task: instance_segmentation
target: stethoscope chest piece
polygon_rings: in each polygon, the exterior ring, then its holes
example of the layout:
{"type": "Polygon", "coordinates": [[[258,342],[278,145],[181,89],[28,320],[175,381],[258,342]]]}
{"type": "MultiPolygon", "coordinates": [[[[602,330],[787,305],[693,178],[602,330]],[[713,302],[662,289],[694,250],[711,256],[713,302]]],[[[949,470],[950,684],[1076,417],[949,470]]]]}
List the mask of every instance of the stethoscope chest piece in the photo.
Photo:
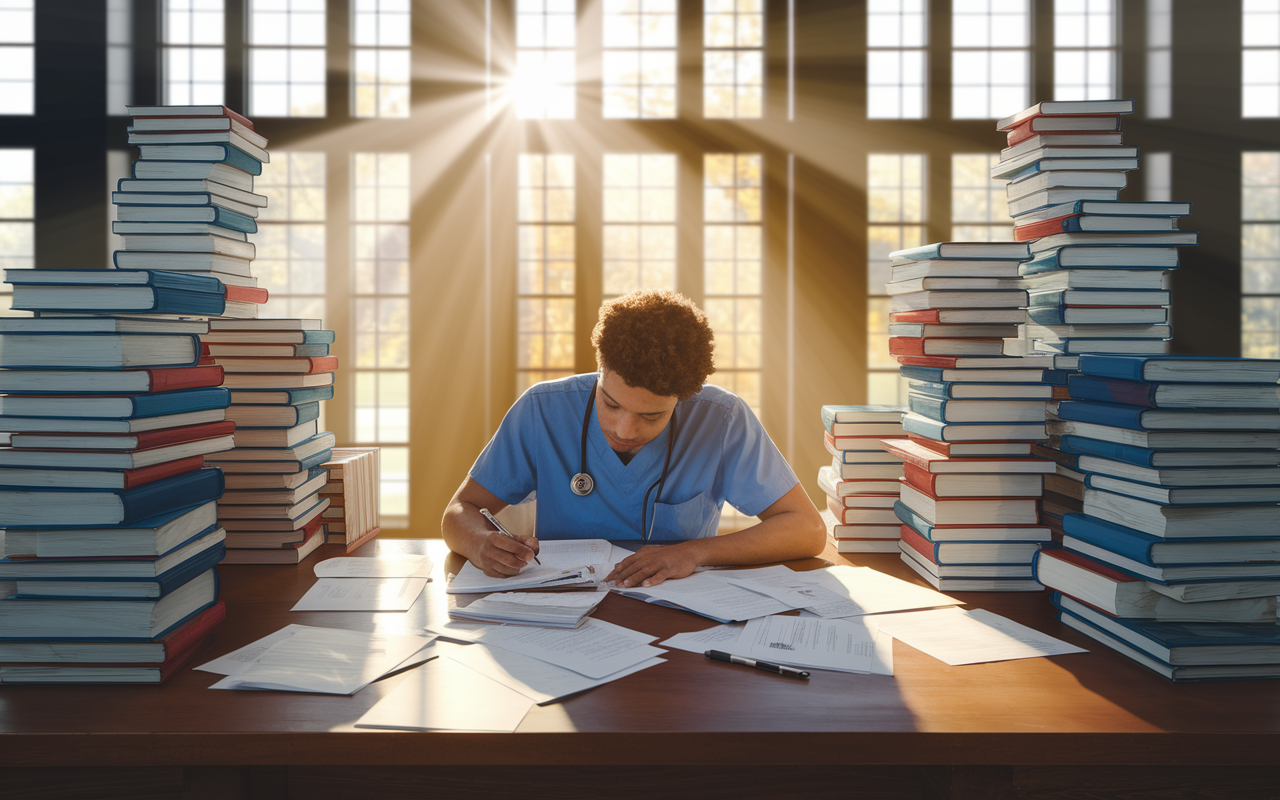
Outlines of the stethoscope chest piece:
{"type": "Polygon", "coordinates": [[[588,496],[593,490],[594,486],[594,482],[591,476],[583,471],[574,475],[571,479],[570,489],[576,496],[588,496]]]}

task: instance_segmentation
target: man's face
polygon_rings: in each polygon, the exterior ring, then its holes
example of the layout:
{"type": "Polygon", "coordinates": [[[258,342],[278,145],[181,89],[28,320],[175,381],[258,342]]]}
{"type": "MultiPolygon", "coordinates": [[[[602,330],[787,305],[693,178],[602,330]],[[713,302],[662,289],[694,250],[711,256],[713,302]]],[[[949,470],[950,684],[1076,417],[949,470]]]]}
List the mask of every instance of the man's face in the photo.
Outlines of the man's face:
{"type": "Polygon", "coordinates": [[[622,453],[633,453],[658,436],[666,426],[677,403],[678,397],[657,395],[643,388],[629,386],[614,372],[604,368],[596,389],[595,409],[601,429],[613,450],[622,453]]]}

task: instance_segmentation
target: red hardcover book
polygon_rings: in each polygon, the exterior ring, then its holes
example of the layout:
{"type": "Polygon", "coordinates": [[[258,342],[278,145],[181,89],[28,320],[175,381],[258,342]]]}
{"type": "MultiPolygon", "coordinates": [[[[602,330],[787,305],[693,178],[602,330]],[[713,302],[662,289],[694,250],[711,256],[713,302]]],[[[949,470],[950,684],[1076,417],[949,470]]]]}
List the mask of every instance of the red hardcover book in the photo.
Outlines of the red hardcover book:
{"type": "Polygon", "coordinates": [[[183,650],[176,650],[162,662],[123,663],[113,662],[50,662],[38,663],[24,662],[0,664],[0,678],[5,683],[71,684],[152,685],[162,684],[183,667],[198,653],[204,651],[214,638],[210,635],[183,650]]]}
{"type": "Polygon", "coordinates": [[[966,355],[983,355],[994,356],[1000,354],[1003,341],[997,338],[936,338],[914,337],[889,337],[889,351],[891,355],[925,356],[929,355],[954,356],[957,348],[967,350],[966,355]],[[975,352],[975,348],[982,348],[983,352],[975,352]],[[931,350],[939,351],[932,354],[931,350]]]}
{"type": "Polygon", "coordinates": [[[230,301],[235,301],[258,304],[263,304],[267,302],[269,295],[267,290],[262,288],[225,285],[225,300],[230,301]]]}
{"type": "Polygon", "coordinates": [[[1065,232],[1069,230],[1065,220],[1079,216],[1079,214],[1072,214],[1014,227],[1014,233],[1015,241],[1031,241],[1046,236],[1065,232]]]}
{"type": "Polygon", "coordinates": [[[933,543],[926,539],[908,525],[902,524],[900,527],[900,537],[902,542],[920,554],[930,562],[937,563],[934,553],[933,543]]]}
{"type": "Polygon", "coordinates": [[[878,443],[884,439],[892,439],[905,438],[906,434],[896,435],[856,436],[843,436],[837,437],[824,432],[824,441],[829,451],[833,452],[855,450],[883,450],[878,443]]]}
{"type": "Polygon", "coordinates": [[[229,373],[258,373],[317,374],[336,371],[338,367],[338,359],[334,356],[316,357],[213,357],[214,361],[229,373]]]}
{"type": "Polygon", "coordinates": [[[122,475],[124,482],[123,489],[129,489],[175,475],[201,468],[204,460],[203,456],[194,456],[173,461],[135,469],[122,471],[122,475]]]}
{"type": "Polygon", "coordinates": [[[254,127],[253,122],[239,113],[224,106],[217,105],[205,106],[142,106],[126,106],[131,116],[138,118],[178,118],[228,117],[251,129],[254,127]],[[191,113],[179,114],[169,113],[181,109],[191,113]]]}
{"type": "Polygon", "coordinates": [[[961,499],[974,496],[979,492],[986,496],[1022,498],[1042,493],[1042,480],[1057,476],[1036,474],[956,473],[934,473],[910,463],[904,463],[902,482],[934,497],[961,499]]]}
{"type": "Polygon", "coordinates": [[[993,369],[1010,368],[1033,369],[1053,369],[1053,360],[1051,356],[1029,356],[1017,358],[1006,358],[998,356],[917,356],[904,355],[895,357],[901,365],[912,366],[935,367],[947,369],[993,369]]]}
{"type": "Polygon", "coordinates": [[[217,387],[223,383],[224,371],[220,366],[202,365],[193,367],[162,368],[131,371],[122,371],[148,375],[151,386],[143,393],[156,393],[196,388],[217,387]]]}
{"type": "MultiPolygon", "coordinates": [[[[883,449],[904,461],[904,466],[909,465],[928,473],[990,473],[1013,474],[1045,474],[1054,472],[1054,464],[1042,458],[1030,458],[1014,456],[956,457],[945,455],[915,439],[885,442],[883,449]]],[[[946,445],[949,443],[926,440],[938,445],[946,445]]]]}
{"type": "MultiPolygon", "coordinates": [[[[1027,125],[1036,132],[1085,130],[1098,131],[1112,131],[1120,129],[1120,115],[1113,110],[1097,113],[1051,113],[1045,113],[1046,103],[1041,102],[1010,117],[997,121],[997,129],[1011,133],[1027,125]]],[[[1047,105],[1051,108],[1054,101],[1050,101],[1047,105]]],[[[1098,101],[1102,102],[1123,102],[1121,101],[1098,101]]]]}
{"type": "Polygon", "coordinates": [[[218,600],[215,604],[192,618],[186,623],[156,641],[163,646],[166,661],[172,656],[197,647],[217,625],[224,621],[226,617],[225,601],[218,600]]]}
{"type": "Polygon", "coordinates": [[[232,419],[215,422],[129,434],[76,433],[72,434],[12,434],[11,443],[14,448],[98,450],[130,452],[224,436],[235,432],[235,423],[232,419]]]}
{"type": "Polygon", "coordinates": [[[1000,456],[1022,457],[1031,455],[1030,442],[993,441],[979,442],[944,442],[931,439],[914,434],[909,434],[908,438],[912,442],[932,450],[942,455],[950,457],[957,456],[980,449],[985,445],[991,445],[1001,447],[1000,456]]]}
{"type": "Polygon", "coordinates": [[[856,507],[846,507],[838,499],[827,496],[827,508],[835,517],[838,524],[857,524],[866,525],[895,524],[899,522],[892,507],[878,508],[856,507]]]}

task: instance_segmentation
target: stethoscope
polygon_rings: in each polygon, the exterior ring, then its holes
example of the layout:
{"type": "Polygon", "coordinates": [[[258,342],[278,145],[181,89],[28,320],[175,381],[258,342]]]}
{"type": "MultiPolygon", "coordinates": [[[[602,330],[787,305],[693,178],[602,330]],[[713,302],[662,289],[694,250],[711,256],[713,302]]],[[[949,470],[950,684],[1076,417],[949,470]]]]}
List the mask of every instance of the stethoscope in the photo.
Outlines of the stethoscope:
{"type": "MultiPolygon", "coordinates": [[[[642,541],[647,541],[651,533],[651,527],[656,518],[656,508],[660,501],[661,495],[668,473],[671,456],[677,433],[677,422],[675,409],[673,408],[663,467],[660,477],[647,490],[642,503],[642,541]],[[656,486],[658,491],[654,498],[655,518],[652,522],[647,517],[648,497],[656,486]]],[[[589,394],[589,399],[583,417],[582,424],[580,458],[580,471],[571,478],[570,487],[573,494],[582,497],[589,495],[594,490],[594,480],[585,470],[589,424],[594,405],[595,391],[598,380],[593,380],[589,394]]]]}

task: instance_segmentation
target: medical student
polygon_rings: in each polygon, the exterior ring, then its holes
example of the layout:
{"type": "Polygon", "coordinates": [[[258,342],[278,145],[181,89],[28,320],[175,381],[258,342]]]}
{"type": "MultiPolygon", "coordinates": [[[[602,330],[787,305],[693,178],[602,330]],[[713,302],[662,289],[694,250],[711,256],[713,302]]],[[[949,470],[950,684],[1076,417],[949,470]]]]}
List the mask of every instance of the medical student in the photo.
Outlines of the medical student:
{"type": "Polygon", "coordinates": [[[619,586],[649,586],[691,574],[699,566],[760,564],[816,556],[826,545],[825,525],[797,478],[742,398],[704,381],[713,371],[714,337],[704,314],[684,296],[669,291],[640,290],[603,304],[592,336],[599,372],[535,384],[517,400],[451,500],[441,523],[446,544],[493,578],[514,575],[536,556],[539,540],[585,538],[639,541],[645,543],[605,578],[619,586]],[[536,492],[536,536],[505,537],[479,511],[496,512],[531,495],[536,492]],[[724,501],[761,522],[740,532],[716,536],[720,512],[724,501]]]}

